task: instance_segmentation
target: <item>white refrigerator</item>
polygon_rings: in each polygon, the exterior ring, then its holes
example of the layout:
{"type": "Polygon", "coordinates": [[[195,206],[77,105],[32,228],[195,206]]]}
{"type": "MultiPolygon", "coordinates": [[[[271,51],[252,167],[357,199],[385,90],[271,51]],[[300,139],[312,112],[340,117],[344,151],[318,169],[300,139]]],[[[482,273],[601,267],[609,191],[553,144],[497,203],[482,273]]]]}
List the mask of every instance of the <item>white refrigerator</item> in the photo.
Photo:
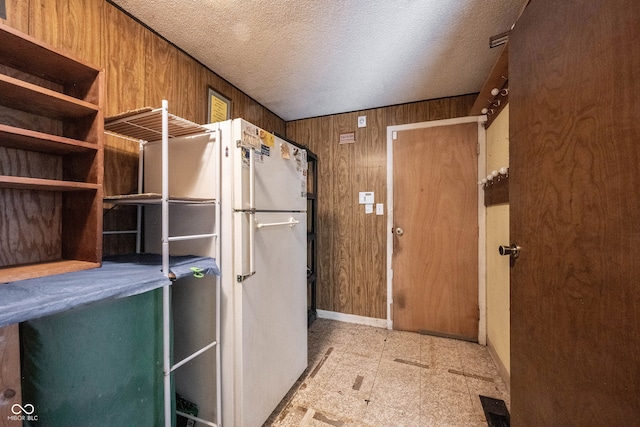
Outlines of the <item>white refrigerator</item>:
{"type": "Polygon", "coordinates": [[[260,427],[307,367],[307,297],[306,274],[307,251],[306,192],[307,164],[306,151],[241,119],[207,125],[219,131],[221,156],[221,253],[219,257],[221,273],[222,426],[260,427]]]}

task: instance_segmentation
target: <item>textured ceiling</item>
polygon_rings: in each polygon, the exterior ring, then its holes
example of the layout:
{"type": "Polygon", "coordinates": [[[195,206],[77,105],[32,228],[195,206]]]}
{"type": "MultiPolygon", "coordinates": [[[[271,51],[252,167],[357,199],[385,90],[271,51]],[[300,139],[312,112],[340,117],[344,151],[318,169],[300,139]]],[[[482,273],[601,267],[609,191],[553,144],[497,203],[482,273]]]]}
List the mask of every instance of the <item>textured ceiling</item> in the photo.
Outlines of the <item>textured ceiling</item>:
{"type": "Polygon", "coordinates": [[[479,92],[497,57],[499,49],[489,49],[489,37],[509,30],[528,0],[181,0],[110,0],[285,120],[292,120],[470,93],[479,92]]]}

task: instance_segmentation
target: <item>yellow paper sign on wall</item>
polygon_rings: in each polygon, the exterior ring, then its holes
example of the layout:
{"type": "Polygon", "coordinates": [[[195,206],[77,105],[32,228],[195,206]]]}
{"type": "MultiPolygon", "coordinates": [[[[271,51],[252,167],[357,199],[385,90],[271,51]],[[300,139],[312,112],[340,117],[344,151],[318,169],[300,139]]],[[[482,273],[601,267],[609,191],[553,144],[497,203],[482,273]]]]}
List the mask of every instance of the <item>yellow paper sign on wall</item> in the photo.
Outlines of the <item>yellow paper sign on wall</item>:
{"type": "Polygon", "coordinates": [[[231,118],[230,113],[230,106],[231,102],[230,100],[211,89],[209,89],[208,114],[209,123],[214,123],[223,121],[227,120],[231,118]]]}

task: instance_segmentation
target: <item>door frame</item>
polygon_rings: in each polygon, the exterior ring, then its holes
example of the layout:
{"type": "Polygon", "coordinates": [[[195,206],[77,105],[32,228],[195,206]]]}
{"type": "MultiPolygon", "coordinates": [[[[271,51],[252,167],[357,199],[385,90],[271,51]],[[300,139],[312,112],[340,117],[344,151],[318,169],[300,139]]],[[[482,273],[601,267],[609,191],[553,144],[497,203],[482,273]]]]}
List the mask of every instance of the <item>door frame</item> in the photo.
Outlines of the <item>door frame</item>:
{"type": "MultiPolygon", "coordinates": [[[[393,189],[393,148],[394,136],[397,136],[397,132],[402,131],[432,127],[447,126],[468,123],[477,123],[478,129],[478,157],[477,170],[478,182],[484,177],[486,166],[486,131],[484,125],[488,118],[484,116],[471,116],[449,119],[390,126],[387,127],[387,263],[387,329],[393,329],[392,311],[393,297],[393,271],[392,267],[393,247],[393,237],[392,230],[394,222],[393,213],[394,200],[393,189]]],[[[484,193],[478,189],[478,302],[479,311],[478,343],[486,346],[486,212],[484,204],[484,193]]]]}

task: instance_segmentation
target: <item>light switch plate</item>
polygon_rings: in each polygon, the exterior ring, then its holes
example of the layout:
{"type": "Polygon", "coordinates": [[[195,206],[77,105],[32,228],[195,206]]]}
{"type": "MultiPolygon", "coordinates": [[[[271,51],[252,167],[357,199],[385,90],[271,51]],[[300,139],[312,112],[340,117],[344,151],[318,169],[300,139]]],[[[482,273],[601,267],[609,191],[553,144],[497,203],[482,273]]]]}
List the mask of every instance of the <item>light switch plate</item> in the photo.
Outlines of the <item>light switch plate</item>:
{"type": "Polygon", "coordinates": [[[366,116],[359,116],[358,119],[358,128],[362,128],[366,127],[366,116]]]}

